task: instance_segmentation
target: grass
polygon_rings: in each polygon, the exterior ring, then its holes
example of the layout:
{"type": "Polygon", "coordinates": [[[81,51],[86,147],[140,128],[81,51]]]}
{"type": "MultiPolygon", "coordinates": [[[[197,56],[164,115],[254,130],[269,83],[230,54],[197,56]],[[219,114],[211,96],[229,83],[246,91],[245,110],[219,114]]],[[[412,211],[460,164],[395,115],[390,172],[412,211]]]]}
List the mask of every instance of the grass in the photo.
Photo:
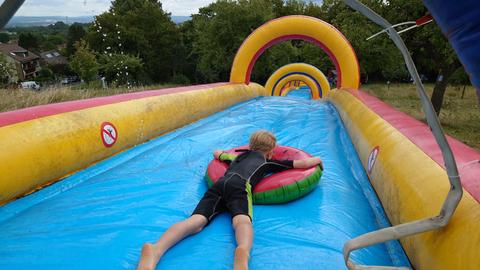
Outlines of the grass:
{"type": "MultiPolygon", "coordinates": [[[[451,136],[480,151],[480,108],[477,99],[475,89],[471,86],[467,87],[463,99],[462,97],[463,87],[449,86],[445,92],[444,101],[439,118],[445,132],[451,136]]],[[[426,122],[424,114],[421,108],[419,97],[413,84],[393,84],[388,88],[386,84],[368,84],[361,86],[363,90],[377,97],[383,101],[421,121],[426,122]]],[[[429,97],[433,90],[433,84],[425,86],[429,97]]]]}
{"type": "Polygon", "coordinates": [[[128,88],[110,88],[106,89],[96,88],[86,88],[81,86],[61,87],[45,89],[38,92],[26,89],[0,89],[0,112],[16,110],[24,108],[53,103],[57,103],[67,101],[114,95],[133,92],[174,87],[179,85],[169,84],[163,84],[159,85],[156,85],[128,88]]]}

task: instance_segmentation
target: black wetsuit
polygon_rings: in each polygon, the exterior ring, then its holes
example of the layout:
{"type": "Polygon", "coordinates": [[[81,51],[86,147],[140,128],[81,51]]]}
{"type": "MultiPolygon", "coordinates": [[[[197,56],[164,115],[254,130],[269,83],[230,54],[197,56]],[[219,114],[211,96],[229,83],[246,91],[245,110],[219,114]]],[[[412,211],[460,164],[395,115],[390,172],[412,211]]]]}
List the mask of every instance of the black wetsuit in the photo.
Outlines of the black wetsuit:
{"type": "Polygon", "coordinates": [[[205,216],[209,223],[214,216],[224,211],[228,211],[233,217],[239,214],[249,215],[250,219],[253,219],[252,204],[252,191],[255,187],[266,175],[293,168],[293,160],[287,160],[283,161],[266,159],[262,153],[255,151],[247,151],[237,156],[226,153],[221,154],[219,158],[221,161],[230,162],[230,166],[222,177],[210,188],[206,192],[194,211],[193,214],[199,214],[205,216]]]}

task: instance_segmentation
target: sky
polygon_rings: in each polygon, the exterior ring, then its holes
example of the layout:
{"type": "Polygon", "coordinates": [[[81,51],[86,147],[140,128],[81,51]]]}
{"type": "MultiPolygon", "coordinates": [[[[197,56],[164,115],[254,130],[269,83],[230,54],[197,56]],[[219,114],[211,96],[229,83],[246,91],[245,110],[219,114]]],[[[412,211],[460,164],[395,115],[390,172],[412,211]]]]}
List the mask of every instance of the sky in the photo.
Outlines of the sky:
{"type": "MultiPolygon", "coordinates": [[[[69,16],[73,17],[75,16],[98,15],[108,10],[110,6],[110,0],[32,0],[26,0],[24,4],[20,8],[15,15],[18,16],[69,16]]],[[[214,1],[215,0],[163,0],[162,2],[164,10],[169,12],[176,16],[188,16],[194,13],[197,13],[199,8],[205,6],[214,1]]]]}

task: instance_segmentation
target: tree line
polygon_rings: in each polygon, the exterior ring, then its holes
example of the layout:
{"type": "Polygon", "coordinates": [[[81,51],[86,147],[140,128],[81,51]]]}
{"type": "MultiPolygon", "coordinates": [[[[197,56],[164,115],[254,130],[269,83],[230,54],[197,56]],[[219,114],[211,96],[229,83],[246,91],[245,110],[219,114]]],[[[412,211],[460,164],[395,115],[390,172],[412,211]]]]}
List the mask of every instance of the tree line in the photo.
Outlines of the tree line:
{"type": "MultiPolygon", "coordinates": [[[[159,0],[113,0],[109,11],[97,16],[92,24],[84,25],[74,24],[67,29],[65,41],[67,45],[65,54],[70,57],[72,70],[88,81],[102,75],[110,84],[145,84],[171,82],[182,84],[192,84],[228,81],[231,66],[236,52],[245,38],[255,29],[271,19],[288,15],[307,15],[322,19],[339,29],[351,43],[357,54],[361,69],[362,82],[393,82],[410,81],[402,56],[385,33],[367,42],[366,38],[382,29],[338,0],[324,0],[323,4],[294,0],[219,0],[202,8],[187,21],[177,25],[173,22],[169,13],[164,10],[159,0]]],[[[423,78],[436,83],[434,104],[439,110],[447,82],[464,83],[468,80],[458,59],[436,24],[430,23],[402,35],[423,78]]],[[[327,55],[319,48],[307,42],[295,40],[281,43],[270,48],[260,57],[252,72],[252,81],[264,83],[275,70],[288,63],[301,62],[312,64],[326,73],[334,67],[327,55]]],[[[394,1],[367,0],[363,2],[392,23],[416,20],[426,14],[427,10],[421,0],[398,0],[394,1]]],[[[61,39],[52,34],[42,44],[59,43],[61,39]]]]}

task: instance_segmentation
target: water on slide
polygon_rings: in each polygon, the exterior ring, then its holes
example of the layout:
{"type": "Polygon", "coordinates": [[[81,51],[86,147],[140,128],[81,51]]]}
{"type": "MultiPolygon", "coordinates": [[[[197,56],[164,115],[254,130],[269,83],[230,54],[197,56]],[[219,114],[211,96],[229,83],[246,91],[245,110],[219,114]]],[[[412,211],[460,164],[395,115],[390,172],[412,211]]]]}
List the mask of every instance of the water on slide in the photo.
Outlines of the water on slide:
{"type": "MultiPolygon", "coordinates": [[[[227,149],[246,144],[251,133],[259,129],[268,129],[275,133],[280,144],[299,148],[323,159],[325,170],[318,187],[310,194],[291,203],[265,206],[254,205],[254,244],[250,265],[251,269],[324,269],[331,270],[346,269],[342,255],[343,244],[353,237],[389,225],[387,220],[334,106],[327,102],[311,101],[307,90],[291,91],[291,97],[262,97],[242,103],[112,157],[33,194],[15,201],[0,208],[0,269],[135,269],[143,242],[154,242],[171,225],[189,216],[207,188],[203,178],[214,149],[227,149]]],[[[184,240],[165,254],[157,269],[231,269],[235,242],[229,214],[220,215],[200,233],[184,240]]],[[[360,264],[408,266],[408,261],[397,241],[354,251],[352,258],[360,264]]]]}

